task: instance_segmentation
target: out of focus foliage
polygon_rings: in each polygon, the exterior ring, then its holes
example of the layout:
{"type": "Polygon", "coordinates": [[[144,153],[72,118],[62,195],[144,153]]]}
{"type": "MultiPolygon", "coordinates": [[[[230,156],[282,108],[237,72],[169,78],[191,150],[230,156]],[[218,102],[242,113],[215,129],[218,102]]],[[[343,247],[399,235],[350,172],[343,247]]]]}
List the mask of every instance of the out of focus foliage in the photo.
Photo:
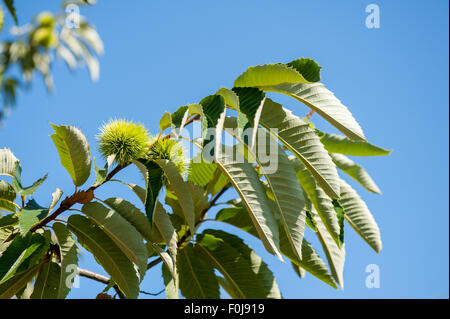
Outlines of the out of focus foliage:
{"type": "Polygon", "coordinates": [[[0,6],[0,34],[2,38],[0,46],[0,121],[10,109],[16,105],[18,89],[26,89],[30,87],[36,73],[42,77],[49,92],[53,90],[54,85],[51,71],[54,61],[58,58],[63,60],[72,71],[81,66],[87,65],[92,80],[96,81],[99,76],[99,63],[97,57],[103,53],[103,44],[96,30],[80,13],[80,8],[84,5],[91,5],[93,1],[66,1],[62,3],[60,12],[53,13],[45,11],[38,13],[30,22],[22,24],[15,9],[13,0],[4,0],[4,7],[0,6]],[[14,24],[8,31],[5,22],[8,14],[12,17],[14,24]]]}

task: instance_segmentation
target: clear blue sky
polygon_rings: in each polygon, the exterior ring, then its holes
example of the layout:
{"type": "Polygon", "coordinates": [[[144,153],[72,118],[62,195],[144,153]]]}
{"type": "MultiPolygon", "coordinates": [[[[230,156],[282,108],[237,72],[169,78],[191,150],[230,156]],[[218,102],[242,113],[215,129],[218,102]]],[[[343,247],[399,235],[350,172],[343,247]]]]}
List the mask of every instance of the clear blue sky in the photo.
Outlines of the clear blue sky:
{"type": "MultiPolygon", "coordinates": [[[[288,264],[283,264],[264,252],[261,245],[247,237],[246,241],[262,255],[272,268],[285,298],[449,298],[449,170],[449,90],[448,1],[210,1],[100,1],[96,6],[80,9],[96,25],[104,42],[106,53],[101,59],[100,82],[91,83],[86,68],[71,74],[61,60],[53,68],[56,86],[55,94],[48,96],[39,77],[30,91],[19,94],[18,107],[9,116],[0,132],[0,147],[10,147],[23,164],[25,182],[31,182],[49,171],[49,178],[35,195],[41,205],[49,205],[52,191],[58,186],[68,194],[74,190],[69,176],[59,164],[58,155],[49,136],[52,132],[49,122],[74,125],[82,129],[90,141],[95,157],[99,157],[95,147],[95,135],[99,126],[111,117],[122,117],[143,122],[151,131],[156,133],[159,117],[165,110],[174,111],[178,106],[196,102],[223,86],[231,87],[234,79],[250,65],[277,62],[287,62],[298,57],[313,57],[323,67],[322,80],[350,109],[363,128],[369,141],[392,150],[391,156],[374,158],[354,158],[371,173],[383,192],[382,196],[370,194],[352,183],[366,201],[382,231],[383,250],[377,255],[347,226],[346,231],[347,258],[344,271],[345,289],[337,292],[309,274],[303,279],[299,279],[288,264]],[[365,6],[371,3],[379,4],[381,12],[381,29],[366,29],[364,22],[366,17],[365,6]],[[376,263],[380,268],[381,286],[378,290],[365,288],[365,266],[376,263]]],[[[35,1],[15,0],[20,21],[26,22],[37,12],[43,10],[56,11],[60,1],[35,1]]],[[[75,298],[94,297],[104,286],[82,278],[80,289],[73,289],[69,296],[75,298]]],[[[148,274],[141,288],[154,293],[163,288],[158,266],[148,274]]],[[[104,198],[112,193],[134,200],[133,194],[121,187],[110,185],[96,195],[104,198]]],[[[309,112],[305,106],[281,96],[274,97],[301,116],[309,112]]],[[[83,253],[80,266],[104,273],[88,253],[83,253]]],[[[315,114],[312,120],[324,130],[335,131],[315,114]]],[[[121,178],[139,180],[136,173],[130,171],[129,176],[122,174],[121,178]]]]}

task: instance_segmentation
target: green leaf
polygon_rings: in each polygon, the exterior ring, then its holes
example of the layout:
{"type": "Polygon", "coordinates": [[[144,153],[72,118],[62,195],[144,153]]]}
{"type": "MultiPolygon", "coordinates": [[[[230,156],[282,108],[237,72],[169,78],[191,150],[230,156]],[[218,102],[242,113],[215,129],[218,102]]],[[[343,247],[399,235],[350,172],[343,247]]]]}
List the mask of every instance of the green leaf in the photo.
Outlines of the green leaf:
{"type": "Polygon", "coordinates": [[[355,180],[370,192],[374,193],[381,194],[381,191],[371,177],[364,168],[363,168],[344,155],[338,154],[330,154],[336,166],[355,180]]]}
{"type": "Polygon", "coordinates": [[[154,233],[154,229],[150,226],[149,222],[145,214],[143,213],[131,203],[121,198],[109,198],[104,201],[104,203],[119,214],[134,227],[140,233],[142,237],[146,239],[147,241],[156,242],[154,233]]]}
{"type": "Polygon", "coordinates": [[[339,228],[340,230],[338,240],[338,246],[341,247],[344,243],[344,226],[345,214],[344,209],[341,205],[339,200],[333,199],[332,203],[337,217],[339,228]]]}
{"type": "Polygon", "coordinates": [[[141,202],[145,205],[146,194],[146,190],[140,186],[132,183],[126,183],[120,180],[110,180],[113,181],[119,182],[121,183],[129,188],[134,192],[141,202]]]}
{"type": "Polygon", "coordinates": [[[102,184],[106,179],[108,172],[108,165],[106,164],[104,168],[101,168],[97,166],[95,158],[94,159],[94,170],[96,174],[96,180],[93,186],[98,186],[102,184]]]}
{"type": "Polygon", "coordinates": [[[155,161],[162,169],[167,177],[171,189],[173,190],[177,197],[184,214],[184,218],[192,231],[193,233],[195,230],[195,211],[193,202],[189,189],[189,184],[183,180],[176,166],[171,161],[159,159],[155,161]]]}
{"type": "Polygon", "coordinates": [[[33,292],[31,295],[31,299],[56,299],[58,295],[60,285],[61,275],[61,267],[57,263],[53,262],[47,262],[42,266],[36,279],[33,292]]]}
{"type": "Polygon", "coordinates": [[[33,292],[34,288],[34,284],[32,280],[31,280],[18,292],[16,294],[16,298],[21,299],[31,299],[31,295],[33,292]]]}
{"type": "Polygon", "coordinates": [[[309,83],[309,81],[307,80],[294,68],[281,63],[275,64],[268,64],[251,67],[249,68],[236,79],[234,83],[234,87],[256,87],[261,88],[271,86],[279,85],[287,83],[309,83]]]}
{"type": "Polygon", "coordinates": [[[39,270],[43,264],[39,264],[32,267],[26,271],[15,276],[11,278],[5,282],[0,285],[0,299],[7,299],[11,298],[19,292],[26,286],[28,282],[30,282],[39,270]]]}
{"type": "Polygon", "coordinates": [[[179,285],[183,296],[189,299],[219,299],[220,295],[219,286],[212,266],[195,253],[193,245],[190,243],[181,249],[178,254],[177,265],[179,276],[179,285]]]}
{"type": "Polygon", "coordinates": [[[356,141],[342,135],[325,133],[318,131],[321,141],[327,151],[331,153],[337,153],[354,156],[382,156],[390,154],[391,152],[390,150],[386,150],[382,148],[363,140],[356,140],[356,141]]]}
{"type": "Polygon", "coordinates": [[[217,280],[220,285],[229,295],[232,299],[240,299],[240,293],[228,280],[221,276],[216,276],[217,280]]]}
{"type": "MultiPolygon", "coordinates": [[[[206,194],[204,189],[192,183],[188,182],[189,189],[190,195],[193,201],[195,214],[195,222],[199,221],[205,208],[207,208],[209,204],[208,198],[206,194]]],[[[171,207],[173,213],[183,218],[184,214],[179,201],[176,195],[168,189],[166,193],[165,203],[171,207]]]]}
{"type": "Polygon", "coordinates": [[[168,267],[164,262],[162,265],[162,270],[163,280],[165,285],[166,297],[168,299],[178,299],[179,297],[179,289],[177,283],[178,280],[173,279],[173,274],[169,271],[168,267]]]}
{"type": "Polygon", "coordinates": [[[11,214],[0,217],[0,252],[2,252],[6,250],[11,243],[12,239],[14,238],[13,235],[16,231],[17,226],[18,222],[18,217],[14,214],[11,214]]]}
{"type": "Polygon", "coordinates": [[[273,274],[259,256],[245,244],[240,238],[222,231],[208,229],[197,236],[197,244],[194,250],[218,270],[234,288],[240,298],[250,299],[269,298],[282,298],[273,274]]]}
{"type": "Polygon", "coordinates": [[[52,194],[52,200],[48,210],[50,214],[54,208],[59,201],[63,194],[63,191],[58,188],[52,194]]]}
{"type": "Polygon", "coordinates": [[[272,254],[276,254],[280,260],[283,260],[279,251],[278,234],[278,226],[271,212],[271,208],[264,190],[258,176],[253,167],[250,163],[234,159],[233,155],[236,149],[232,148],[225,148],[217,159],[218,165],[228,177],[231,182],[246,206],[255,227],[267,251],[272,254]]]}
{"type": "Polygon", "coordinates": [[[320,72],[321,68],[314,60],[307,58],[300,58],[287,63],[287,66],[291,67],[295,69],[301,74],[302,74],[305,79],[310,82],[319,82],[320,80],[320,72]]]}
{"type": "Polygon", "coordinates": [[[291,261],[291,265],[294,270],[300,278],[305,278],[306,274],[306,271],[304,269],[292,262],[291,261]]]}
{"type": "Polygon", "coordinates": [[[292,165],[296,173],[300,185],[305,191],[325,226],[332,236],[336,243],[339,243],[340,229],[338,218],[331,199],[318,185],[312,174],[307,169],[298,159],[292,156],[290,159],[292,165]]]}
{"type": "Polygon", "coordinates": [[[177,136],[180,134],[185,125],[189,115],[189,106],[181,106],[178,110],[171,114],[171,120],[172,132],[177,136]]]}
{"type": "Polygon", "coordinates": [[[63,299],[67,296],[72,287],[73,282],[67,282],[71,278],[72,272],[78,264],[78,256],[79,250],[74,239],[68,229],[65,225],[59,222],[55,222],[52,226],[58,243],[60,254],[60,263],[61,269],[57,288],[57,292],[54,298],[63,299]]]}
{"type": "Polygon", "coordinates": [[[284,144],[306,167],[311,173],[320,186],[331,198],[339,198],[339,177],[336,168],[329,155],[325,150],[318,137],[308,123],[302,120],[278,104],[267,98],[264,105],[260,121],[263,126],[274,136],[284,144]],[[270,130],[275,127],[278,130],[270,130]]]}
{"type": "Polygon", "coordinates": [[[153,222],[153,216],[158,197],[163,185],[163,171],[161,167],[155,161],[151,160],[146,160],[140,159],[138,163],[144,164],[146,171],[146,187],[145,210],[146,214],[151,226],[152,226],[153,222]]]}
{"type": "Polygon", "coordinates": [[[335,97],[333,93],[326,88],[322,83],[314,83],[312,84],[286,84],[278,85],[262,88],[265,91],[276,92],[285,94],[301,102],[312,109],[349,138],[353,140],[365,140],[364,134],[361,128],[347,107],[342,104],[340,100],[335,97]]]}
{"type": "MultiPolygon", "coordinates": [[[[279,226],[280,249],[281,253],[287,257],[293,262],[324,282],[335,288],[336,286],[330,274],[329,274],[327,266],[324,262],[318,255],[312,246],[303,238],[301,251],[302,253],[301,259],[299,259],[293,250],[287,237],[283,227],[279,226]]],[[[216,220],[230,224],[243,230],[259,239],[258,234],[251,221],[245,208],[241,203],[237,203],[237,206],[224,208],[217,213],[216,220]]]]}
{"type": "MultiPolygon", "coordinates": [[[[155,209],[154,220],[155,224],[162,236],[168,248],[168,252],[172,258],[175,266],[177,256],[177,247],[178,249],[177,240],[177,234],[167,213],[160,202],[157,202],[155,209]]],[[[172,271],[175,272],[175,269],[172,271]]]]}
{"type": "Polygon", "coordinates": [[[378,253],[381,251],[382,247],[380,232],[376,222],[365,203],[353,188],[341,179],[341,198],[339,201],[344,209],[345,213],[345,218],[356,232],[378,253]]]}
{"type": "Polygon", "coordinates": [[[163,131],[168,128],[171,127],[172,121],[171,115],[169,112],[165,112],[161,118],[159,122],[159,127],[161,131],[163,131]]]}
{"type": "Polygon", "coordinates": [[[109,209],[97,202],[90,202],[82,206],[82,212],[88,216],[93,221],[110,237],[129,259],[135,263],[139,268],[142,280],[146,272],[147,268],[147,257],[146,248],[143,242],[142,237],[134,227],[114,209],[109,209]]]}
{"type": "Polygon", "coordinates": [[[2,7],[0,5],[0,32],[3,28],[4,22],[4,12],[2,7]]]}
{"type": "Polygon", "coordinates": [[[211,95],[204,98],[200,103],[202,106],[202,134],[203,142],[202,146],[204,147],[211,142],[215,141],[215,149],[218,149],[221,142],[222,131],[222,127],[226,112],[225,101],[223,97],[219,95],[211,95]],[[215,136],[207,136],[207,134],[210,135],[207,129],[215,129],[215,136]]]}
{"type": "Polygon", "coordinates": [[[189,168],[188,180],[196,185],[206,189],[206,191],[214,195],[228,183],[228,178],[222,172],[216,163],[208,162],[204,160],[201,153],[199,153],[192,158],[189,168]]]}
{"type": "Polygon", "coordinates": [[[16,206],[14,205],[14,201],[16,198],[16,193],[12,185],[2,180],[0,180],[0,210],[3,210],[11,212],[16,212],[16,206]]]}
{"type": "Polygon", "coordinates": [[[247,134],[243,134],[243,138],[246,144],[247,144],[252,148],[256,142],[256,138],[258,130],[259,122],[264,103],[265,95],[262,91],[256,88],[239,88],[237,87],[232,89],[239,96],[239,103],[238,126],[240,135],[248,129],[252,128],[251,134],[251,138],[249,141],[247,134]]]}
{"type": "Polygon", "coordinates": [[[86,181],[89,178],[91,165],[91,159],[90,148],[87,139],[80,130],[72,126],[65,126],[63,125],[59,126],[51,124],[55,132],[51,137],[56,147],[60,157],[61,163],[68,172],[72,178],[75,186],[82,186],[86,181]]]}
{"type": "Polygon", "coordinates": [[[7,249],[2,254],[0,257],[0,284],[3,283],[17,273],[25,270],[34,265],[35,259],[40,259],[43,255],[41,248],[47,248],[47,242],[43,235],[28,233],[24,236],[17,235],[7,249]],[[39,253],[38,255],[33,253],[39,253]]]}
{"type": "Polygon", "coordinates": [[[225,101],[225,104],[236,110],[239,110],[239,98],[236,93],[229,89],[224,87],[221,87],[215,94],[223,97],[225,101]]]}
{"type": "Polygon", "coordinates": [[[40,206],[33,200],[28,201],[27,205],[20,211],[19,216],[19,221],[20,233],[23,234],[27,233],[29,230],[48,215],[48,209],[44,208],[40,206]]]}
{"type": "Polygon", "coordinates": [[[99,226],[88,219],[78,214],[74,214],[69,217],[67,224],[69,228],[76,236],[81,245],[91,252],[99,263],[117,284],[119,288],[123,291],[128,298],[137,298],[139,291],[139,278],[133,264],[111,238],[99,226]]]}
{"type": "Polygon", "coordinates": [[[41,184],[46,180],[47,176],[47,174],[42,178],[41,178],[34,182],[31,186],[25,187],[22,184],[21,177],[22,169],[19,162],[16,169],[16,172],[13,179],[13,185],[18,195],[25,196],[30,196],[34,194],[34,193],[41,184]]]}
{"type": "Polygon", "coordinates": [[[14,177],[15,174],[18,166],[20,162],[8,148],[3,148],[5,149],[0,149],[0,175],[5,175],[7,176],[14,177]]]}
{"type": "Polygon", "coordinates": [[[316,212],[312,209],[314,220],[318,230],[316,233],[322,246],[327,258],[330,269],[333,277],[342,289],[344,288],[343,274],[343,270],[345,261],[345,244],[340,249],[337,245],[335,241],[331,236],[316,212]]]}
{"type": "Polygon", "coordinates": [[[16,225],[18,222],[18,217],[14,214],[7,214],[9,215],[1,216],[0,217],[0,229],[6,227],[8,227],[16,225]]]}
{"type": "MultiPolygon", "coordinates": [[[[271,191],[277,212],[281,218],[281,224],[285,229],[289,242],[292,246],[293,251],[297,254],[299,260],[301,257],[301,250],[305,226],[305,201],[302,190],[295,175],[295,171],[291,165],[288,157],[276,141],[274,141],[267,133],[263,134],[259,133],[255,147],[256,153],[238,136],[236,136],[235,131],[232,130],[228,132],[236,138],[257,161],[260,167],[260,171],[264,176],[271,191]],[[271,154],[267,162],[263,162],[258,155],[262,153],[263,155],[271,154]],[[271,150],[274,145],[276,150],[271,150]]],[[[236,123],[230,124],[232,128],[236,127],[236,123]]],[[[228,122],[233,122],[234,119],[226,118],[232,120],[228,122]]],[[[246,104],[242,100],[241,104],[246,104]]]]}

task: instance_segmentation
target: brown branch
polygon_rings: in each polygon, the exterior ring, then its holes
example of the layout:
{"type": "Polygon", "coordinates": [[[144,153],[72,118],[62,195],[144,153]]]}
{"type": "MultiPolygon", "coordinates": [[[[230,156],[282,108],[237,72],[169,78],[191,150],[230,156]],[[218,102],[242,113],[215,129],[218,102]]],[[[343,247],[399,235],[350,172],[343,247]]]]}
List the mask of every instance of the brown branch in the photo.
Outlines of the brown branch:
{"type": "Polygon", "coordinates": [[[128,166],[128,165],[119,165],[114,168],[107,176],[104,181],[100,184],[95,186],[91,186],[90,188],[85,191],[78,191],[73,194],[69,197],[66,197],[61,203],[57,210],[53,212],[53,213],[42,220],[37,224],[30,229],[31,233],[37,229],[42,227],[59,216],[61,214],[69,209],[74,205],[78,203],[81,204],[85,204],[91,201],[94,197],[94,191],[100,186],[108,181],[122,169],[128,166]]]}
{"type": "MultiPolygon", "coordinates": [[[[214,206],[217,201],[230,187],[229,186],[227,187],[223,187],[209,203],[207,207],[202,211],[200,219],[195,224],[196,227],[202,222],[206,215],[209,210],[214,206]]],[[[189,228],[188,230],[180,239],[177,244],[178,248],[179,247],[191,236],[191,231],[189,228]]]]}
{"type": "MultiPolygon", "coordinates": [[[[93,280],[107,285],[109,284],[111,279],[107,277],[93,272],[88,270],[79,268],[78,273],[79,275],[93,280]]],[[[126,299],[126,297],[116,284],[113,287],[120,299],[126,299]]]]}
{"type": "Polygon", "coordinates": [[[155,266],[161,262],[162,262],[162,261],[161,257],[158,258],[148,263],[147,267],[147,271],[148,270],[155,266]]]}

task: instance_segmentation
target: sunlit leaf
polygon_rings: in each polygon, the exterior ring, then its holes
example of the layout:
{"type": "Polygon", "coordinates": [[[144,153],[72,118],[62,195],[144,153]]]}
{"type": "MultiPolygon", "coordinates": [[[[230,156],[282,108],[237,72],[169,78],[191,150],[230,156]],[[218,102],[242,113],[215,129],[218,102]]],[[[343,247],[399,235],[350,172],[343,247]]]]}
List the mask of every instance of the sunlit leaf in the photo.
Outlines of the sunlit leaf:
{"type": "Polygon", "coordinates": [[[345,218],[356,232],[377,252],[381,252],[382,246],[380,232],[376,222],[365,203],[351,186],[346,183],[345,181],[341,180],[341,189],[342,195],[339,201],[344,209],[345,213],[345,218]]]}
{"type": "Polygon", "coordinates": [[[375,193],[381,194],[380,190],[376,184],[366,170],[344,155],[338,154],[330,154],[336,166],[355,180],[370,192],[375,193]]]}
{"type": "Polygon", "coordinates": [[[68,172],[72,178],[75,186],[82,186],[86,181],[90,175],[91,161],[90,148],[86,138],[80,130],[72,126],[65,126],[63,125],[59,126],[51,124],[55,132],[51,137],[58,151],[60,157],[61,163],[68,172]]]}

